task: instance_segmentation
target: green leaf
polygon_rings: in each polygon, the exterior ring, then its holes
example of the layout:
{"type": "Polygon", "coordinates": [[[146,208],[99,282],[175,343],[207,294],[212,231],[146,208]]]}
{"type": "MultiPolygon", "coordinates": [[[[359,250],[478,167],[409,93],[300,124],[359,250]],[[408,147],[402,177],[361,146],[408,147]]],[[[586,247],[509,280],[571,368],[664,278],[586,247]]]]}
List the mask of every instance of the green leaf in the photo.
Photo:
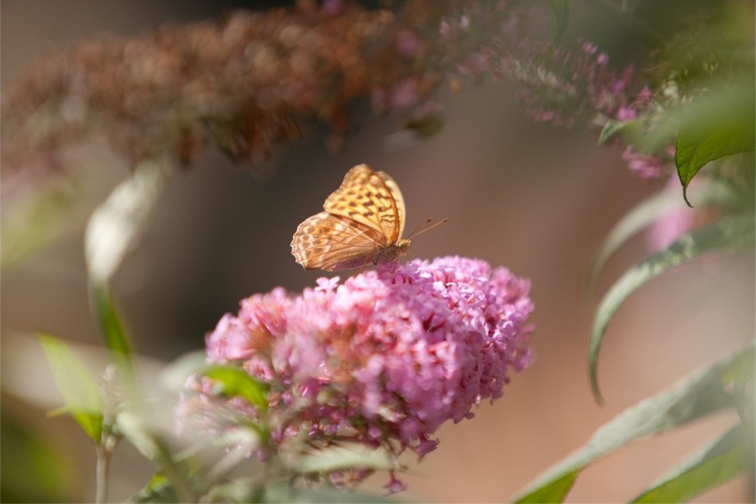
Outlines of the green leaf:
{"type": "MultiPolygon", "coordinates": [[[[673,210],[681,210],[686,208],[684,201],[680,198],[678,193],[665,189],[643,201],[624,216],[615,226],[600,246],[592,265],[589,277],[589,291],[592,291],[606,263],[616,250],[630,238],[652,224],[663,215],[673,210]]],[[[699,205],[714,204],[730,204],[732,197],[730,192],[723,184],[713,181],[707,181],[697,189],[697,201],[699,205]]]]}
{"type": "Polygon", "coordinates": [[[754,244],[754,216],[747,214],[735,214],[724,218],[708,226],[696,229],[683,235],[666,249],[643,261],[626,272],[612,287],[601,301],[594,321],[589,348],[589,371],[592,390],[597,401],[602,402],[597,380],[597,368],[599,352],[608,323],[625,299],[647,281],[673,268],[689,261],[707,252],[717,250],[733,250],[754,244]]]}
{"type": "Polygon", "coordinates": [[[709,162],[732,154],[755,151],[756,121],[755,117],[756,103],[754,96],[756,91],[752,80],[738,81],[733,85],[721,85],[705,94],[688,106],[683,123],[679,131],[676,146],[675,161],[683,188],[683,194],[687,202],[687,187],[697,172],[709,162]]]}
{"type": "Polygon", "coordinates": [[[250,403],[259,408],[263,411],[267,410],[268,404],[267,397],[268,385],[255,379],[241,369],[230,366],[222,366],[218,365],[208,367],[202,371],[202,375],[212,379],[216,382],[216,392],[221,393],[229,397],[242,397],[250,403]]]}
{"type": "Polygon", "coordinates": [[[185,386],[187,378],[192,375],[200,372],[207,367],[207,353],[203,350],[196,350],[182,355],[166,365],[161,371],[159,377],[159,381],[164,388],[176,394],[185,390],[185,386]]]}
{"type": "Polygon", "coordinates": [[[2,411],[2,421],[0,421],[0,439],[2,439],[2,457],[0,457],[0,502],[10,503],[15,502],[83,502],[84,496],[81,489],[85,487],[77,465],[71,463],[71,454],[62,446],[58,446],[54,439],[48,437],[50,427],[44,425],[40,428],[24,419],[17,419],[11,414],[6,404],[2,411]]]}
{"type": "Polygon", "coordinates": [[[49,188],[43,190],[37,194],[31,194],[20,201],[13,201],[8,205],[3,207],[3,211],[1,228],[2,242],[0,246],[2,261],[2,268],[5,270],[62,234],[71,227],[68,221],[69,214],[68,210],[75,202],[75,192],[71,184],[66,181],[61,181],[49,188]]]}
{"type": "Polygon", "coordinates": [[[119,316],[116,311],[111,298],[104,284],[91,283],[90,288],[90,298],[91,308],[96,318],[107,347],[113,359],[125,373],[125,377],[132,378],[132,365],[131,361],[132,351],[130,339],[119,316]]]}
{"type": "Polygon", "coordinates": [[[127,501],[128,504],[176,504],[179,500],[169,480],[161,473],[157,473],[152,478],[147,486],[140,492],[127,501]]]}
{"type": "Polygon", "coordinates": [[[580,470],[574,470],[563,475],[548,484],[535,489],[514,501],[518,503],[528,503],[532,504],[547,503],[563,502],[565,497],[571,489],[580,473],[580,470]]]}
{"type": "Polygon", "coordinates": [[[548,0],[556,16],[557,22],[557,27],[553,42],[557,45],[561,40],[567,25],[568,17],[568,2],[565,0],[548,0]]]}
{"type": "Polygon", "coordinates": [[[140,236],[152,208],[161,192],[164,172],[159,165],[151,162],[145,162],[136,168],[133,175],[115,188],[105,202],[98,207],[89,220],[85,237],[85,254],[90,281],[96,284],[106,284],[116,272],[127,252],[134,247],[140,236]]]}
{"type": "Polygon", "coordinates": [[[236,483],[230,483],[216,486],[208,497],[208,502],[240,502],[260,504],[397,504],[397,500],[389,498],[343,491],[331,490],[319,490],[307,488],[298,488],[285,484],[275,484],[260,488],[255,488],[250,486],[236,483]]]}
{"type": "Polygon", "coordinates": [[[747,442],[741,426],[736,426],[704,449],[690,457],[631,502],[648,503],[670,503],[685,502],[707,491],[728,481],[737,475],[748,470],[753,470],[753,444],[747,442]]]}
{"type": "Polygon", "coordinates": [[[622,218],[615,226],[600,246],[592,265],[589,277],[589,289],[592,291],[600,274],[609,258],[631,237],[656,221],[661,215],[678,208],[684,208],[684,204],[677,194],[663,190],[642,202],[622,218]]]}
{"type": "Polygon", "coordinates": [[[326,472],[347,468],[368,468],[380,470],[389,470],[396,469],[396,464],[392,461],[391,457],[385,450],[377,449],[369,449],[361,445],[354,444],[346,446],[335,446],[315,451],[302,457],[298,462],[296,467],[297,471],[303,473],[326,472]]]}
{"type": "Polygon", "coordinates": [[[103,416],[98,384],[94,378],[83,364],[62,341],[50,335],[42,334],[39,338],[52,371],[58,388],[63,398],[65,408],[91,439],[97,443],[101,442],[103,426],[103,416]]]}
{"type": "Polygon", "coordinates": [[[115,188],[105,202],[98,207],[89,220],[85,236],[85,255],[89,277],[91,308],[98,322],[106,344],[116,362],[124,372],[124,376],[129,381],[133,380],[131,361],[131,343],[120,319],[117,314],[108,290],[108,283],[117,270],[126,254],[137,243],[152,208],[157,201],[162,185],[164,172],[157,163],[146,161],[136,168],[133,175],[115,188]]]}
{"type": "Polygon", "coordinates": [[[150,460],[154,461],[158,466],[161,477],[154,478],[148,487],[154,483],[155,487],[151,490],[146,490],[146,493],[157,492],[164,496],[173,495],[178,497],[177,502],[194,502],[190,488],[190,475],[186,464],[180,464],[175,461],[165,440],[146,426],[141,417],[129,411],[119,414],[117,420],[118,428],[125,438],[131,442],[137,450],[150,460]],[[164,484],[163,476],[170,484],[170,489],[164,484]]]}
{"type": "Polygon", "coordinates": [[[606,122],[599,135],[598,146],[603,144],[618,133],[629,127],[635,121],[618,121],[610,119],[606,122]]]}
{"type": "MultiPolygon", "coordinates": [[[[261,489],[253,496],[254,500],[237,500],[236,502],[294,503],[326,504],[331,503],[386,503],[397,502],[394,499],[335,489],[328,489],[302,488],[294,487],[289,484],[276,483],[261,489]]],[[[225,491],[227,495],[232,492],[225,491]]],[[[236,494],[242,494],[238,490],[236,494]]]]}
{"type": "Polygon", "coordinates": [[[678,427],[728,407],[733,407],[733,398],[723,391],[723,384],[734,368],[754,359],[754,345],[750,344],[747,348],[703,371],[696,374],[677,386],[654,397],[645,400],[626,410],[614,419],[597,430],[586,445],[550,469],[515,498],[515,502],[563,502],[574,481],[581,471],[590,464],[631,442],[678,427]]]}

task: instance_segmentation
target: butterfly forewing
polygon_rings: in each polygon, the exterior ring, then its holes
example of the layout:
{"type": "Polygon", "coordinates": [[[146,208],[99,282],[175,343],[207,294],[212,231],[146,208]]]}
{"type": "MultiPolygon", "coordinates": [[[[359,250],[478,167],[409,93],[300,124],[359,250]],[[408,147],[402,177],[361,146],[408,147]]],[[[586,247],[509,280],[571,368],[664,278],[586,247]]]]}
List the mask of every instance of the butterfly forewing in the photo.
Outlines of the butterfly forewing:
{"type": "Polygon", "coordinates": [[[395,181],[389,175],[382,171],[381,171],[376,174],[380,176],[393,197],[394,206],[396,213],[396,217],[398,220],[398,229],[396,229],[396,237],[394,241],[400,240],[403,235],[405,222],[406,222],[406,213],[404,201],[401,191],[395,181]]]}
{"type": "Polygon", "coordinates": [[[357,165],[347,173],[340,187],[329,196],[324,204],[324,208],[327,213],[346,217],[374,229],[386,238],[381,242],[385,245],[394,244],[400,239],[404,221],[403,211],[404,207],[401,193],[392,178],[382,172],[376,173],[366,165],[357,165]]]}

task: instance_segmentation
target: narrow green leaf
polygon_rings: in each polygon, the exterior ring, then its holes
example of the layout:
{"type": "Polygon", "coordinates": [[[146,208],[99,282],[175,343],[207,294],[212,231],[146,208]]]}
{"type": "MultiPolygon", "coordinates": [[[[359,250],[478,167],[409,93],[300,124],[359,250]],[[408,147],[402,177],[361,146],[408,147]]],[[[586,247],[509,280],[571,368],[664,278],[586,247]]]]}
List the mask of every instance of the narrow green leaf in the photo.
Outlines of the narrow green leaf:
{"type": "Polygon", "coordinates": [[[728,407],[733,407],[733,398],[723,391],[723,384],[734,368],[754,358],[754,345],[752,344],[740,352],[719,362],[707,370],[701,371],[677,386],[654,397],[645,400],[626,410],[614,419],[597,430],[586,445],[551,468],[515,498],[515,502],[563,502],[576,477],[586,466],[634,441],[678,427],[728,407]]]}
{"type": "Polygon", "coordinates": [[[565,0],[548,0],[556,16],[557,23],[556,32],[553,40],[555,44],[559,44],[566,29],[568,18],[568,2],[565,0]]]}
{"type": "MultiPolygon", "coordinates": [[[[592,265],[589,277],[589,292],[592,292],[600,274],[609,258],[631,237],[649,226],[662,216],[670,211],[686,209],[684,201],[679,197],[679,193],[664,189],[656,194],[644,200],[624,216],[615,226],[600,246],[592,265]]],[[[708,181],[697,189],[697,201],[698,205],[715,204],[728,204],[733,196],[723,184],[712,181],[708,181]]]]}
{"type": "Polygon", "coordinates": [[[612,287],[601,301],[594,321],[589,348],[589,371],[592,390],[597,401],[602,402],[597,380],[597,368],[599,352],[608,323],[625,299],[647,281],[674,267],[690,261],[707,252],[717,250],[733,250],[754,244],[754,216],[747,214],[736,214],[724,218],[708,226],[696,229],[682,236],[666,249],[643,261],[626,272],[612,287]]]}
{"type": "Polygon", "coordinates": [[[630,121],[618,121],[610,119],[606,122],[599,135],[598,145],[601,145],[614,136],[625,129],[634,122],[630,121]]]}
{"type": "Polygon", "coordinates": [[[235,367],[217,365],[219,366],[210,366],[201,372],[203,375],[216,381],[217,393],[221,393],[229,397],[242,397],[250,403],[259,408],[263,411],[267,410],[268,404],[267,397],[268,385],[255,379],[243,370],[235,367]]]}
{"type": "Polygon", "coordinates": [[[50,335],[42,334],[39,338],[54,376],[58,389],[63,397],[65,408],[91,439],[97,443],[101,442],[103,423],[103,415],[97,382],[84,365],[62,341],[50,335]]]}
{"type": "Polygon", "coordinates": [[[395,499],[335,489],[326,489],[304,488],[293,487],[289,485],[277,484],[266,487],[256,502],[277,503],[298,503],[321,504],[340,503],[344,504],[351,503],[393,503],[397,502],[395,499]]]}
{"type": "Polygon", "coordinates": [[[125,371],[127,376],[131,377],[132,365],[131,361],[132,351],[130,339],[118,315],[105,285],[98,283],[90,283],[90,297],[91,309],[96,318],[107,347],[112,357],[121,369],[125,371]]]}
{"type": "Polygon", "coordinates": [[[589,277],[589,290],[592,291],[602,270],[611,256],[630,238],[653,223],[662,215],[674,209],[685,207],[678,195],[669,191],[661,191],[642,202],[623,217],[615,226],[600,246],[592,265],[589,277]]]}
{"type": "Polygon", "coordinates": [[[151,479],[149,483],[138,493],[130,498],[128,502],[145,503],[178,503],[179,499],[169,479],[162,472],[157,472],[151,479]]]}
{"type": "Polygon", "coordinates": [[[567,473],[546,485],[540,487],[514,501],[514,502],[523,504],[527,503],[531,504],[548,503],[561,503],[572,488],[581,470],[576,470],[567,473]]]}
{"type": "Polygon", "coordinates": [[[157,201],[162,185],[164,172],[157,163],[147,161],[138,166],[132,176],[117,186],[104,203],[100,205],[90,218],[85,235],[85,254],[90,284],[90,301],[93,312],[98,322],[106,344],[116,362],[120,365],[127,380],[132,381],[131,364],[131,345],[127,334],[116,312],[108,290],[108,283],[117,270],[126,254],[137,243],[152,208],[157,201]]]}
{"type": "Polygon", "coordinates": [[[704,449],[690,457],[631,502],[648,503],[670,503],[685,502],[707,491],[728,481],[740,473],[753,468],[753,443],[747,443],[741,425],[730,430],[704,449]]]}
{"type": "Polygon", "coordinates": [[[301,458],[298,462],[296,468],[298,472],[304,473],[323,472],[355,467],[368,468],[379,470],[388,470],[395,469],[396,465],[386,451],[380,449],[370,450],[361,445],[335,446],[315,451],[301,458]]]}

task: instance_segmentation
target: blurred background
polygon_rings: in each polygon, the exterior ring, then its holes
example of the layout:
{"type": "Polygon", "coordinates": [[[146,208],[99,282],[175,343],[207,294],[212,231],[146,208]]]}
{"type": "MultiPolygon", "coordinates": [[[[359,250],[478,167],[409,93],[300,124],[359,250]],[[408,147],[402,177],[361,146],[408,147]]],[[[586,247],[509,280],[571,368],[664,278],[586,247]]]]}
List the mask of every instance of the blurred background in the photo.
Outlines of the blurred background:
{"type": "MultiPolygon", "coordinates": [[[[399,124],[395,118],[374,119],[366,105],[355,113],[359,127],[338,155],[327,154],[324,132],[313,131],[304,142],[282,150],[271,167],[263,170],[232,162],[207,149],[189,171],[174,169],[140,246],[128,256],[113,282],[113,294],[140,355],[166,362],[203,347],[205,335],[225,312],[236,313],[240,299],[281,285],[294,292],[312,284],[321,273],[303,271],[290,254],[290,239],[299,222],[318,211],[350,167],[361,162],[391,174],[401,186],[408,208],[408,231],[430,217],[450,221],[413,241],[412,258],[426,258],[454,254],[480,258],[532,280],[535,365],[514,378],[500,401],[478,407],[475,419],[441,428],[439,448],[418,465],[409,457],[408,490],[398,497],[410,501],[457,502],[504,502],[536,476],[586,442],[593,432],[621,411],[746,344],[754,335],[754,257],[735,255],[707,258],[654,280],[629,299],[609,326],[599,365],[599,378],[607,404],[601,408],[593,400],[587,378],[587,341],[598,299],[586,293],[586,279],[593,253],[612,227],[637,201],[661,189],[666,181],[643,183],[629,173],[619,150],[596,146],[596,135],[580,127],[568,131],[528,120],[511,83],[489,81],[466,84],[460,93],[443,92],[445,127],[431,139],[397,150],[389,140],[399,124]]],[[[2,274],[2,381],[17,380],[21,368],[32,396],[48,381],[45,360],[29,360],[14,342],[17,333],[44,330],[70,341],[98,346],[101,340],[89,310],[83,248],[84,217],[73,215],[70,229],[59,239],[2,274]]],[[[72,47],[76,42],[104,32],[127,36],[150,30],[167,21],[186,22],[217,16],[231,8],[260,8],[277,2],[195,1],[5,0],[2,4],[2,90],[12,85],[35,59],[72,47]]],[[[738,421],[734,416],[721,415],[623,450],[584,472],[568,499],[573,502],[611,502],[631,499],[696,446],[738,421]]],[[[69,417],[46,418],[48,408],[15,390],[3,393],[2,471],[11,475],[22,427],[63,454],[70,485],[62,500],[93,499],[95,450],[69,417]]],[[[620,67],[644,55],[628,52],[630,32],[616,15],[590,1],[573,1],[565,42],[579,35],[595,42],[620,67]]],[[[66,158],[87,176],[81,198],[95,206],[129,173],[127,163],[94,141],[71,151],[66,158]]],[[[154,469],[129,446],[121,446],[113,458],[111,500],[123,500],[147,483],[154,469]]],[[[647,252],[642,235],[620,250],[601,279],[599,293],[647,252]]],[[[748,502],[753,496],[750,482],[742,476],[700,498],[699,502],[748,502]]],[[[374,491],[386,482],[382,476],[371,483],[374,491]]]]}

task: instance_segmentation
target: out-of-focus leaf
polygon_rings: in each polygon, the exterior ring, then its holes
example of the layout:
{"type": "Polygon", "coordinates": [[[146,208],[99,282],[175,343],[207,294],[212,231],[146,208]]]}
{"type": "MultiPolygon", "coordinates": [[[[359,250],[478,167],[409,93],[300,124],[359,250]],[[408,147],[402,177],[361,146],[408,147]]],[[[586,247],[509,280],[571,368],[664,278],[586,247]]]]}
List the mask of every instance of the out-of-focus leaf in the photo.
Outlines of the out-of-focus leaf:
{"type": "Polygon", "coordinates": [[[535,504],[546,503],[558,503],[562,502],[571,489],[580,473],[581,469],[568,472],[544,485],[534,489],[525,495],[519,498],[514,502],[521,503],[535,504]]]}
{"type": "Polygon", "coordinates": [[[4,270],[38,249],[66,230],[66,224],[63,219],[68,216],[68,208],[73,204],[75,193],[70,184],[62,182],[38,194],[30,195],[23,201],[16,204],[14,208],[3,208],[2,231],[2,242],[0,246],[2,261],[2,266],[4,270]]]}
{"type": "Polygon", "coordinates": [[[264,411],[267,409],[268,405],[267,397],[268,385],[255,379],[241,369],[234,367],[217,365],[219,366],[210,366],[202,371],[202,375],[212,379],[216,382],[216,391],[230,397],[242,397],[250,403],[264,411]]]}
{"type": "Polygon", "coordinates": [[[169,480],[163,473],[159,472],[153,476],[148,484],[138,493],[130,498],[128,502],[145,503],[178,503],[179,501],[174,489],[169,480]]]}
{"type": "Polygon", "coordinates": [[[565,0],[548,0],[556,16],[557,23],[556,32],[554,38],[554,43],[559,44],[566,28],[568,19],[568,2],[565,0]]]}
{"type": "Polygon", "coordinates": [[[85,253],[90,281],[97,285],[105,285],[114,275],[127,252],[135,246],[152,208],[161,192],[163,179],[163,171],[157,163],[146,162],[135,169],[134,174],[116,187],[105,202],[95,211],[90,219],[85,236],[85,253]]]}
{"type": "Polygon", "coordinates": [[[382,450],[370,450],[360,445],[352,446],[334,446],[314,452],[303,457],[299,460],[296,468],[298,472],[304,473],[323,472],[355,467],[388,470],[395,469],[396,465],[391,459],[390,455],[382,450]]]}
{"type": "Polygon", "coordinates": [[[101,440],[103,425],[103,415],[98,386],[95,379],[73,353],[66,346],[63,342],[52,336],[44,334],[39,338],[51,368],[57,385],[63,397],[65,410],[69,412],[90,438],[98,444],[101,440]]]}
{"type": "Polygon", "coordinates": [[[207,357],[205,350],[198,350],[182,355],[168,364],[161,372],[159,378],[160,383],[168,390],[174,392],[178,392],[183,390],[187,379],[190,375],[201,372],[207,365],[206,361],[207,357]]]}
{"type": "Polygon", "coordinates": [[[282,484],[275,484],[267,487],[258,493],[256,502],[277,503],[311,503],[315,504],[338,503],[383,503],[396,502],[396,500],[383,497],[374,496],[348,491],[341,491],[334,489],[309,489],[293,487],[282,484]]]}
{"type": "Polygon", "coordinates": [[[145,162],[135,169],[133,175],[115,188],[107,199],[93,214],[89,221],[85,236],[85,252],[90,284],[90,298],[93,312],[99,323],[107,347],[130,381],[132,381],[131,370],[131,345],[127,334],[117,314],[108,290],[108,282],[116,272],[127,252],[134,247],[140,236],[151,210],[159,196],[163,180],[163,171],[157,163],[145,162]]]}
{"type": "Polygon", "coordinates": [[[680,179],[683,186],[683,195],[687,203],[687,189],[690,182],[698,171],[709,162],[733,154],[754,151],[756,133],[755,118],[756,102],[754,98],[756,91],[752,80],[717,89],[712,96],[703,96],[701,100],[694,101],[687,113],[687,117],[679,131],[676,144],[675,161],[680,179]]]}
{"type": "Polygon", "coordinates": [[[754,344],[686,380],[672,389],[645,400],[628,409],[596,431],[586,445],[550,469],[516,497],[514,502],[563,502],[577,475],[588,465],[633,441],[678,427],[733,405],[733,398],[723,391],[723,385],[733,369],[745,365],[754,359],[754,344]]]}
{"type": "Polygon", "coordinates": [[[107,347],[117,364],[130,376],[131,372],[131,362],[132,350],[130,341],[123,324],[116,311],[106,287],[102,284],[90,284],[90,301],[92,306],[92,310],[98,322],[107,347]]]}
{"type": "Polygon", "coordinates": [[[0,456],[0,502],[75,502],[83,500],[83,496],[80,490],[83,486],[80,475],[76,474],[76,467],[69,459],[69,454],[65,453],[49,439],[45,439],[44,432],[34,432],[31,425],[19,421],[7,414],[8,407],[6,402],[0,424],[0,437],[2,441],[2,456],[0,456]]]}
{"type": "Polygon", "coordinates": [[[598,141],[598,145],[601,145],[614,136],[628,127],[635,122],[629,121],[624,121],[608,120],[605,124],[600,133],[598,141]]]}
{"type": "Polygon", "coordinates": [[[687,501],[707,491],[728,481],[737,475],[748,470],[753,470],[753,443],[747,443],[741,426],[737,426],[720,437],[712,444],[687,459],[631,502],[648,503],[674,503],[687,501]]]}
{"type": "Polygon", "coordinates": [[[684,207],[684,202],[682,202],[678,195],[668,191],[661,191],[642,202],[624,216],[615,226],[601,245],[592,265],[589,280],[589,289],[592,291],[600,273],[608,260],[625,241],[651,224],[662,215],[674,209],[684,207]]]}
{"type": "MultiPolygon", "coordinates": [[[[643,201],[624,216],[615,226],[601,245],[592,265],[589,277],[589,291],[592,291],[605,264],[618,248],[630,238],[650,225],[665,214],[673,210],[684,209],[685,205],[678,193],[667,190],[663,190],[643,201]]],[[[712,181],[708,181],[696,191],[698,204],[703,205],[712,203],[717,204],[729,204],[732,197],[729,191],[721,184],[712,181]]]]}
{"type": "Polygon", "coordinates": [[[739,249],[754,243],[754,216],[747,214],[735,214],[724,218],[710,225],[696,229],[683,235],[666,249],[643,261],[626,272],[612,287],[601,301],[594,321],[589,348],[589,370],[592,389],[597,401],[602,402],[597,380],[597,366],[599,353],[607,325],[616,311],[628,296],[649,280],[672,268],[690,261],[707,252],[717,250],[726,251],[739,249]]]}
{"type": "Polygon", "coordinates": [[[178,502],[192,502],[189,481],[190,476],[184,464],[176,463],[165,441],[161,436],[149,429],[139,416],[128,410],[118,415],[117,422],[119,431],[147,458],[157,464],[160,472],[170,483],[171,489],[169,493],[159,478],[156,482],[156,489],[161,488],[164,496],[172,493],[178,497],[178,502]]]}

